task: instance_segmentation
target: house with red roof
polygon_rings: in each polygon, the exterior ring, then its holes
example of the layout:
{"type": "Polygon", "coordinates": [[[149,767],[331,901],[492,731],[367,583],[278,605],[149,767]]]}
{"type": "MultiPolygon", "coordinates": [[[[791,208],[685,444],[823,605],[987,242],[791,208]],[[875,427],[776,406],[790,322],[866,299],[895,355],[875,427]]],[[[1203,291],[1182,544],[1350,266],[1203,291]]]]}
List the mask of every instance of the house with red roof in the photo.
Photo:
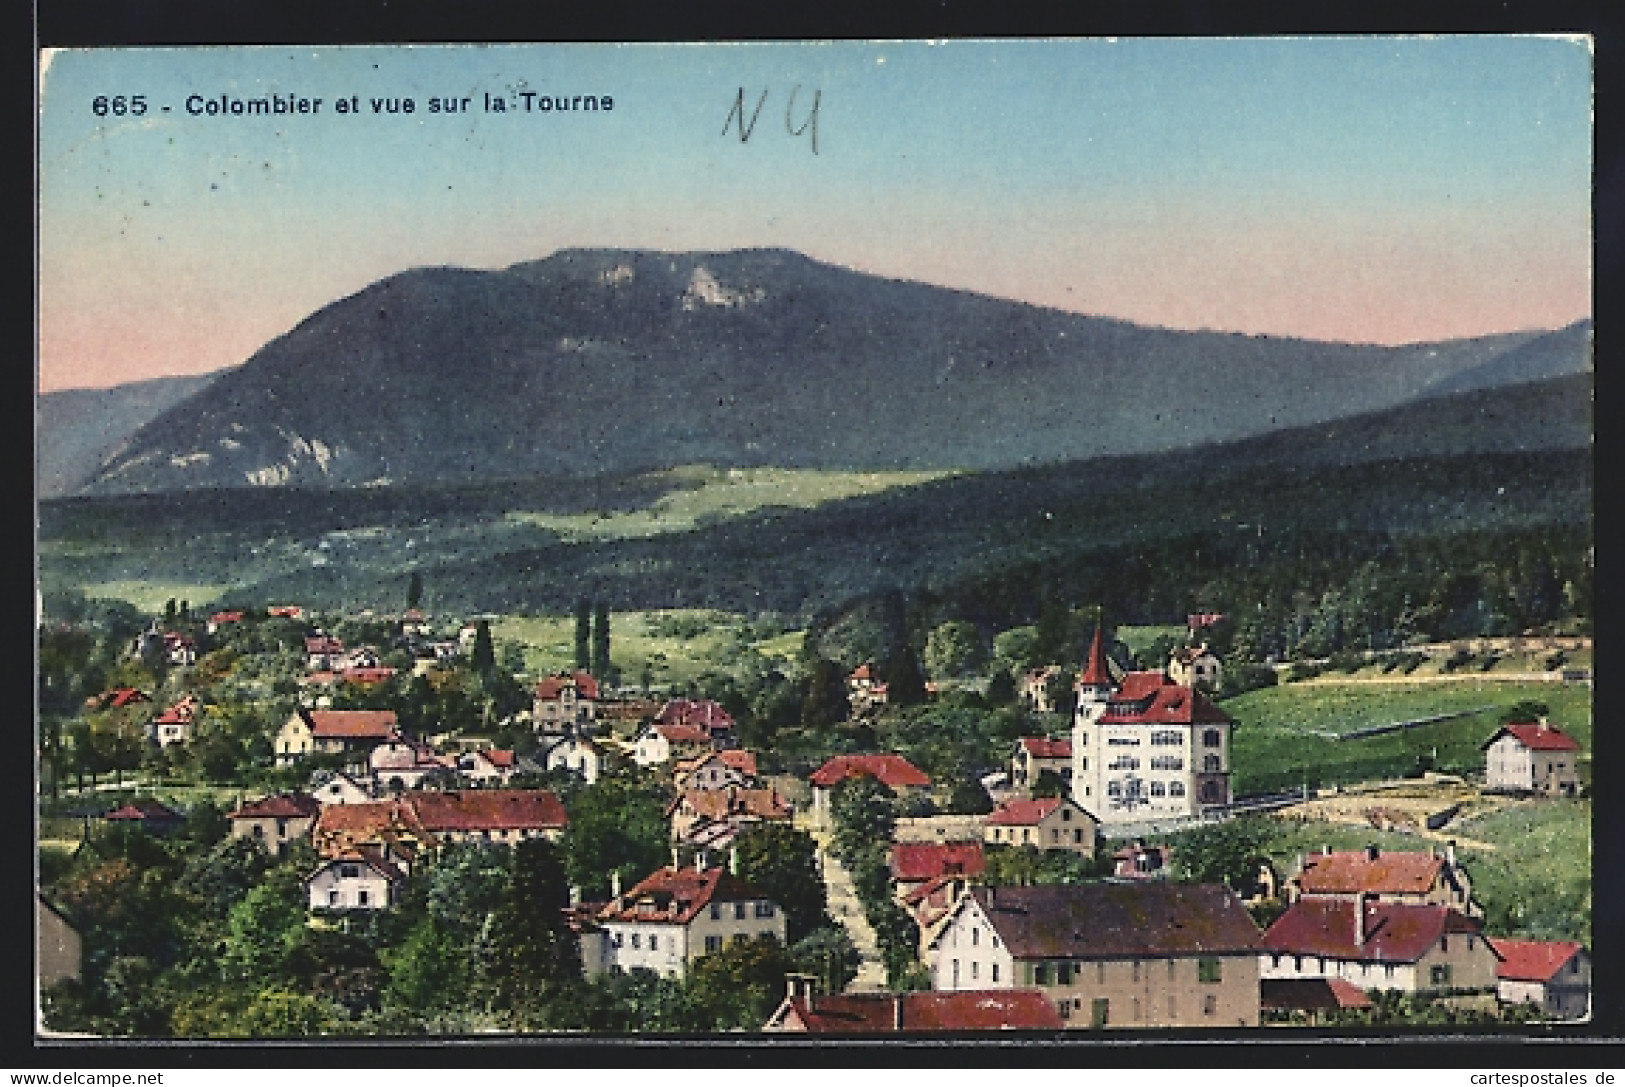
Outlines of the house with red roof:
{"type": "Polygon", "coordinates": [[[993,1031],[1054,1031],[1064,1026],[1052,1002],[1040,990],[1012,989],[946,992],[889,992],[816,995],[809,986],[796,989],[793,981],[790,993],[761,1029],[766,1032],[840,1035],[966,1033],[993,1031]]]}
{"type": "Polygon", "coordinates": [[[537,682],[533,693],[532,726],[544,734],[589,733],[594,727],[597,705],[601,696],[599,683],[595,677],[583,670],[546,676],[537,682]]]}
{"type": "Polygon", "coordinates": [[[890,871],[896,897],[903,900],[923,885],[950,876],[973,878],[982,876],[986,868],[985,854],[981,842],[893,842],[890,853],[890,871]]]}
{"type": "Polygon", "coordinates": [[[1042,798],[1020,798],[1005,801],[989,814],[984,825],[984,840],[987,844],[1014,847],[1030,846],[1041,851],[1063,850],[1087,857],[1094,855],[1100,821],[1067,796],[1042,798]]]}
{"type": "Polygon", "coordinates": [[[138,689],[126,687],[110,689],[87,700],[87,708],[94,709],[121,708],[131,705],[152,702],[151,697],[138,689]]]}
{"type": "Polygon", "coordinates": [[[103,819],[112,825],[136,827],[150,834],[163,835],[171,833],[184,825],[184,815],[155,799],[149,798],[137,798],[104,814],[103,819]]]}
{"type": "Polygon", "coordinates": [[[1167,879],[1172,870],[1172,847],[1165,844],[1147,844],[1136,840],[1113,851],[1113,877],[1121,879],[1167,879]]]}
{"type": "Polygon", "coordinates": [[[1258,1026],[1260,932],[1239,898],[1225,886],[1148,881],[1032,886],[971,886],[929,941],[927,961],[936,991],[1037,988],[1051,1001],[1066,1027],[1076,1029],[1258,1026]]]}
{"type": "Polygon", "coordinates": [[[268,606],[266,610],[268,617],[276,618],[299,619],[303,617],[303,608],[296,605],[280,605],[278,606],[268,606]]]}
{"type": "Polygon", "coordinates": [[[221,628],[229,625],[241,623],[246,615],[242,610],[218,611],[209,616],[205,625],[206,632],[212,635],[218,633],[221,628]]]}
{"type": "Polygon", "coordinates": [[[409,871],[409,861],[386,845],[368,845],[325,860],[304,880],[308,909],[314,912],[365,912],[387,910],[399,902],[409,871]]]}
{"type": "Polygon", "coordinates": [[[1220,658],[1204,643],[1199,646],[1176,648],[1171,652],[1166,673],[1172,681],[1186,687],[1198,687],[1207,692],[1215,691],[1222,681],[1223,670],[1220,658]]]}
{"type": "Polygon", "coordinates": [[[871,754],[867,755],[837,755],[827,761],[808,778],[812,788],[812,814],[815,827],[829,827],[831,818],[829,808],[831,794],[835,787],[848,780],[870,778],[885,786],[899,796],[916,795],[930,789],[931,779],[902,756],[894,754],[871,754]]]}
{"type": "Polygon", "coordinates": [[[865,662],[853,670],[847,678],[848,700],[852,712],[857,713],[865,711],[877,706],[887,704],[889,700],[889,688],[887,683],[881,681],[877,670],[871,662],[865,662]]]}
{"type": "Polygon", "coordinates": [[[285,722],[274,741],[274,751],[278,765],[286,765],[315,753],[332,754],[370,750],[373,746],[396,739],[398,734],[396,713],[391,710],[349,710],[311,709],[301,707],[285,722]]]}
{"type": "Polygon", "coordinates": [[[609,769],[613,756],[610,750],[594,740],[577,735],[564,737],[547,747],[540,757],[544,770],[566,770],[581,778],[586,784],[593,784],[609,769]]]}
{"type": "Polygon", "coordinates": [[[1431,849],[1427,852],[1382,850],[1374,844],[1361,851],[1326,851],[1299,856],[1296,870],[1286,879],[1286,897],[1291,902],[1303,897],[1329,896],[1347,898],[1362,894],[1375,901],[1417,905],[1443,905],[1472,917],[1483,917],[1483,909],[1473,896],[1471,883],[1465,870],[1458,863],[1453,841],[1441,853],[1431,849]]]}
{"type": "Polygon", "coordinates": [[[1078,702],[1072,734],[1073,762],[1072,797],[1109,830],[1143,824],[1179,825],[1232,802],[1230,740],[1234,722],[1199,689],[1178,684],[1162,672],[1130,672],[1115,677],[1103,650],[1102,630],[1098,626],[1077,684],[1078,702]]]}
{"type": "Polygon", "coordinates": [[[1049,770],[1070,789],[1071,785],[1073,753],[1071,738],[1023,737],[1017,740],[1011,759],[1009,773],[1009,786],[1024,793],[1029,793],[1044,771],[1049,770]]]}
{"type": "Polygon", "coordinates": [[[597,913],[597,946],[583,949],[583,960],[598,956],[608,969],[627,971],[640,966],[667,977],[684,977],[696,959],[736,944],[767,938],[783,944],[786,937],[785,913],[766,890],[755,887],[725,869],[705,866],[703,857],[692,867],[662,867],[623,894],[619,893],[597,913]]]}
{"type": "Polygon", "coordinates": [[[1311,1026],[1322,1022],[1330,1012],[1371,1009],[1373,1002],[1363,989],[1341,978],[1263,979],[1260,983],[1261,1010],[1266,1014],[1301,1013],[1311,1026]]]}
{"type": "Polygon", "coordinates": [[[522,772],[527,763],[534,773],[542,768],[528,759],[523,760],[511,749],[485,748],[457,756],[455,762],[457,771],[460,776],[471,783],[480,785],[505,784],[516,773],[522,772]]]}
{"type": "Polygon", "coordinates": [[[304,647],[307,671],[334,670],[342,666],[338,662],[345,652],[345,645],[341,639],[325,634],[320,633],[304,637],[304,647]]]}
{"type": "Polygon", "coordinates": [[[696,758],[714,749],[712,733],[704,728],[683,724],[671,724],[655,721],[644,726],[633,740],[632,759],[640,766],[658,766],[679,760],[696,758]]]}
{"type": "Polygon", "coordinates": [[[1500,957],[1497,974],[1497,995],[1502,1004],[1533,1005],[1543,1017],[1550,1019],[1579,1020],[1589,1017],[1591,1002],[1591,956],[1581,944],[1571,941],[1538,941],[1495,938],[1491,941],[1500,957]]]}
{"type": "Polygon", "coordinates": [[[546,789],[478,789],[473,790],[422,791],[409,794],[401,801],[412,808],[417,824],[440,841],[512,844],[538,837],[557,842],[568,824],[568,816],[558,796],[546,789]]]}
{"type": "Polygon", "coordinates": [[[382,794],[421,788],[428,782],[448,780],[456,775],[458,767],[455,756],[440,756],[425,743],[398,735],[374,746],[368,754],[368,766],[375,793],[382,794]]]}
{"type": "Polygon", "coordinates": [[[335,804],[352,804],[373,801],[371,778],[338,771],[325,771],[312,778],[312,795],[324,806],[335,804]]]}
{"type": "Polygon", "coordinates": [[[1445,905],[1383,902],[1364,895],[1349,898],[1321,895],[1300,898],[1265,931],[1259,967],[1263,979],[1340,978],[1365,990],[1387,990],[1458,997],[1493,995],[1496,991],[1499,954],[1483,934],[1482,922],[1445,905]]]}
{"type": "Polygon", "coordinates": [[[691,759],[677,761],[673,770],[673,784],[677,790],[747,788],[755,786],[758,771],[755,753],[740,749],[729,749],[720,751],[711,751],[691,759]]]}
{"type": "Polygon", "coordinates": [[[710,699],[674,698],[664,703],[655,719],[656,723],[696,729],[707,733],[713,746],[719,749],[733,746],[735,731],[735,722],[726,709],[720,704],[710,699]]]}
{"type": "Polygon", "coordinates": [[[302,794],[279,794],[241,803],[229,816],[232,837],[253,841],[278,857],[286,853],[291,843],[308,837],[322,809],[322,803],[313,796],[302,794]]]}
{"type": "Polygon", "coordinates": [[[146,730],[149,739],[163,748],[172,744],[191,742],[195,721],[201,706],[199,699],[193,695],[187,695],[170,706],[152,719],[146,730]]]}
{"type": "Polygon", "coordinates": [[[410,861],[440,845],[439,839],[422,825],[413,806],[403,799],[361,801],[324,805],[311,831],[311,842],[322,857],[333,858],[355,852],[365,846],[389,846],[393,853],[410,861]]]}
{"type": "Polygon", "coordinates": [[[172,665],[184,667],[194,664],[197,658],[197,647],[195,639],[187,635],[176,632],[167,632],[162,635],[163,650],[166,662],[172,665]]]}
{"type": "Polygon", "coordinates": [[[788,823],[794,814],[790,804],[771,788],[743,788],[734,786],[723,789],[691,789],[680,792],[666,807],[672,841],[676,843],[718,849],[729,847],[738,835],[747,828],[769,822],[788,823]]]}
{"type": "Polygon", "coordinates": [[[1544,717],[1536,722],[1503,724],[1482,746],[1485,756],[1486,790],[1524,795],[1549,796],[1575,796],[1579,789],[1577,762],[1580,744],[1560,729],[1550,725],[1544,717]]]}
{"type": "Polygon", "coordinates": [[[1025,670],[1018,683],[1018,695],[1023,704],[1031,711],[1037,713],[1055,713],[1056,707],[1049,691],[1050,681],[1063,673],[1059,664],[1049,664],[1040,668],[1025,670]]]}

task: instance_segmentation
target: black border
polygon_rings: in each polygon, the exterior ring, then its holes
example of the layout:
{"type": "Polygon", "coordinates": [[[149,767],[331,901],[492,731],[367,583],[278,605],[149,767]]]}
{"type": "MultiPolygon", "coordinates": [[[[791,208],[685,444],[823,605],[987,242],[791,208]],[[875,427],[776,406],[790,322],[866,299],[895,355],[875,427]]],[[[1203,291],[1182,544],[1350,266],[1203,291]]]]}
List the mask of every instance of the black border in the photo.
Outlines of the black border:
{"type": "MultiPolygon", "coordinates": [[[[922,0],[890,4],[636,1],[525,5],[499,0],[262,0],[34,0],[29,63],[14,66],[13,101],[35,103],[38,48],[250,44],[847,39],[1086,36],[1246,36],[1272,34],[1590,33],[1595,39],[1597,109],[1594,216],[1597,343],[1606,348],[1625,231],[1625,157],[1609,107],[1618,100],[1621,5],[1553,0],[1485,0],[1481,2],[1244,2],[1103,0],[1086,6],[922,0]]],[[[1075,1066],[1110,1068],[1450,1068],[1583,1071],[1625,1067],[1622,961],[1615,923],[1625,904],[1619,791],[1603,788],[1594,807],[1594,1019],[1586,1027],[1554,1029],[1538,1037],[1416,1034],[1373,1038],[1305,1032],[1201,1038],[1157,1032],[1096,1039],[1001,1036],[978,1040],[918,1040],[825,1044],[751,1039],[504,1040],[258,1044],[37,1042],[32,1032],[32,952],[11,956],[9,995],[0,1042],[7,1066],[19,1069],[197,1069],[338,1067],[435,1070],[472,1067],[802,1068],[809,1067],[1018,1069],[1075,1066]]],[[[1605,559],[1597,584],[1598,641],[1611,646],[1616,580],[1605,559]]],[[[1618,766],[1624,746],[1604,725],[1595,730],[1597,766],[1618,766]]],[[[16,599],[16,614],[30,617],[16,661],[32,657],[34,597],[31,582],[16,599]]],[[[18,879],[14,904],[12,933],[33,933],[32,904],[22,902],[18,879]]],[[[14,826],[32,826],[32,796],[14,788],[14,826]]],[[[5,370],[28,392],[11,403],[18,408],[32,401],[33,373],[18,366],[5,370]]],[[[1598,518],[1597,550],[1609,556],[1613,521],[1598,518]]],[[[33,212],[35,155],[12,160],[30,168],[24,198],[33,212]]],[[[33,333],[33,309],[13,311],[12,329],[33,333]]],[[[1598,380],[1598,417],[1607,416],[1609,382],[1598,380]]],[[[10,435],[31,436],[32,412],[10,435]]],[[[18,455],[32,462],[32,443],[18,455]]]]}

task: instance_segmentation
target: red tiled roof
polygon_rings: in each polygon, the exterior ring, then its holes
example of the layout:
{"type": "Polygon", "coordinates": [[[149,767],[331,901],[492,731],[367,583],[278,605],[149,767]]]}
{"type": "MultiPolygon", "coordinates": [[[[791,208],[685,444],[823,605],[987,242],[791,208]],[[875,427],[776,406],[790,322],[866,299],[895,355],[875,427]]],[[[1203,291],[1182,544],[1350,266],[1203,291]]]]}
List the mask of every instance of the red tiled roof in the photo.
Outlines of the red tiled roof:
{"type": "Polygon", "coordinates": [[[1001,989],[997,990],[927,991],[900,993],[852,993],[790,1000],[796,1017],[809,1033],[867,1033],[1014,1030],[1055,1030],[1064,1026],[1054,1005],[1040,990],[1001,989]]]}
{"type": "Polygon", "coordinates": [[[548,790],[490,789],[478,790],[414,793],[403,801],[412,806],[421,825],[430,832],[523,829],[562,829],[568,824],[568,819],[564,806],[555,794],[548,790]]]}
{"type": "Polygon", "coordinates": [[[318,850],[325,856],[355,848],[365,843],[384,841],[396,842],[403,835],[409,835],[433,846],[436,840],[422,825],[412,807],[402,800],[388,800],[324,806],[313,828],[312,839],[318,850]]]}
{"type": "Polygon", "coordinates": [[[1356,947],[1354,903],[1350,900],[1328,897],[1301,897],[1264,934],[1266,949],[1278,953],[1311,955],[1353,961],[1378,962],[1414,962],[1438,943],[1441,937],[1450,932],[1478,933],[1480,924],[1449,907],[1435,905],[1398,904],[1369,901],[1365,903],[1365,941],[1356,947]]]}
{"type": "Polygon", "coordinates": [[[209,618],[209,622],[219,624],[223,623],[240,622],[244,617],[244,612],[240,611],[222,611],[213,614],[209,618]]]}
{"type": "Polygon", "coordinates": [[[955,874],[978,876],[985,871],[985,854],[981,842],[906,842],[893,844],[891,854],[891,871],[894,879],[902,881],[930,880],[942,875],[955,874]]]}
{"type": "Polygon", "coordinates": [[[1380,852],[1373,859],[1367,851],[1342,851],[1328,854],[1311,854],[1304,859],[1305,867],[1298,880],[1300,888],[1307,894],[1352,894],[1357,893],[1423,895],[1438,882],[1444,863],[1443,858],[1428,853],[1412,852],[1380,852]]]}
{"type": "Polygon", "coordinates": [[[768,895],[720,868],[699,869],[665,867],[651,874],[618,899],[607,904],[598,915],[600,921],[637,921],[658,923],[687,924],[713,902],[768,900],[768,895]]]}
{"type": "Polygon", "coordinates": [[[320,802],[312,796],[300,794],[283,794],[265,797],[243,803],[228,816],[233,819],[264,818],[304,818],[318,816],[322,810],[320,802]]]}
{"type": "Polygon", "coordinates": [[[579,699],[597,700],[599,696],[599,686],[595,677],[586,672],[577,671],[569,674],[557,674],[543,678],[536,684],[535,693],[536,697],[545,700],[557,700],[564,688],[573,686],[579,699]]]}
{"type": "Polygon", "coordinates": [[[346,668],[341,674],[341,678],[348,682],[361,683],[374,683],[381,682],[390,678],[398,673],[394,667],[382,666],[358,667],[346,668]]]}
{"type": "Polygon", "coordinates": [[[875,677],[874,673],[869,663],[864,663],[852,671],[850,679],[857,681],[872,681],[875,677]]]}
{"type": "Polygon", "coordinates": [[[1006,801],[988,815],[987,825],[1020,826],[1033,826],[1046,818],[1062,805],[1063,799],[1051,797],[1029,799],[1019,798],[1006,801]]]}
{"type": "Polygon", "coordinates": [[[306,654],[322,654],[326,655],[342,653],[344,649],[344,643],[336,637],[318,635],[304,637],[304,646],[306,654]]]}
{"type": "Polygon", "coordinates": [[[848,778],[869,776],[892,788],[929,786],[931,779],[901,756],[893,754],[841,755],[832,757],[808,779],[814,786],[831,787],[848,778]]]}
{"type": "Polygon", "coordinates": [[[293,618],[299,618],[303,613],[303,609],[299,606],[271,606],[267,608],[267,614],[272,617],[293,618]]]}
{"type": "Polygon", "coordinates": [[[1185,724],[1200,723],[1228,723],[1232,720],[1201,692],[1177,684],[1161,672],[1137,672],[1126,674],[1101,719],[1103,723],[1185,724]]]}
{"type": "Polygon", "coordinates": [[[1552,726],[1542,726],[1537,723],[1504,724],[1484,746],[1488,746],[1503,735],[1511,735],[1529,750],[1554,751],[1579,751],[1579,745],[1571,736],[1552,726]]]}
{"type": "Polygon", "coordinates": [[[137,703],[150,702],[151,698],[142,691],[132,688],[118,688],[111,692],[110,706],[121,707],[137,703]]]}
{"type": "Polygon", "coordinates": [[[1221,621],[1226,617],[1223,613],[1196,613],[1187,615],[1187,625],[1189,629],[1194,630],[1209,626],[1221,621]]]}
{"type": "Polygon", "coordinates": [[[1050,739],[1039,737],[1024,737],[1019,740],[1020,747],[1035,758],[1071,758],[1073,753],[1071,739],[1050,739]]]}
{"type": "Polygon", "coordinates": [[[734,722],[726,709],[714,701],[707,699],[694,700],[681,698],[667,701],[655,718],[658,722],[712,730],[720,730],[732,727],[734,722]]]}
{"type": "Polygon", "coordinates": [[[969,894],[993,925],[1009,951],[1016,959],[1100,958],[1252,953],[1262,949],[1259,930],[1235,893],[1223,885],[1179,884],[1157,880],[1114,883],[970,888],[969,894]]]}
{"type": "Polygon", "coordinates": [[[498,769],[512,769],[516,764],[516,755],[512,750],[498,749],[489,749],[478,753],[483,757],[494,767],[498,769]]]}
{"type": "Polygon", "coordinates": [[[787,820],[793,815],[790,805],[772,789],[743,789],[732,787],[726,789],[707,789],[685,790],[668,806],[668,814],[684,807],[702,819],[716,821],[735,816],[752,816],[768,820],[787,820]]]}
{"type": "Polygon", "coordinates": [[[705,730],[684,725],[669,724],[659,724],[654,726],[654,732],[665,738],[668,742],[678,744],[708,744],[711,740],[710,734],[705,730]]]}
{"type": "Polygon", "coordinates": [[[1291,979],[1263,979],[1260,983],[1261,1007],[1267,1009],[1317,1011],[1370,1007],[1372,1002],[1365,992],[1353,983],[1341,978],[1295,978],[1291,979]]]}
{"type": "Polygon", "coordinates": [[[1582,944],[1573,941],[1553,942],[1495,938],[1489,941],[1501,959],[1496,974],[1501,980],[1536,982],[1547,982],[1582,949],[1582,944]]]}
{"type": "Polygon", "coordinates": [[[1097,624],[1084,667],[1076,682],[1077,686],[1109,687],[1114,685],[1112,674],[1104,653],[1102,628],[1097,624]]]}
{"type": "Polygon", "coordinates": [[[741,749],[730,749],[718,752],[718,757],[727,765],[748,776],[756,776],[758,772],[756,756],[753,752],[741,749]]]}
{"type": "Polygon", "coordinates": [[[393,882],[406,878],[406,874],[396,865],[385,860],[381,850],[374,846],[363,846],[347,850],[332,857],[321,865],[306,878],[307,883],[321,873],[338,863],[360,864],[369,868],[374,872],[393,882]]]}
{"type": "Polygon", "coordinates": [[[132,801],[104,815],[104,819],[115,821],[142,821],[175,822],[181,821],[185,818],[179,813],[160,802],[149,798],[140,798],[132,801]]]}
{"type": "Polygon", "coordinates": [[[302,710],[315,738],[344,739],[386,739],[395,734],[397,726],[396,712],[390,710],[302,710]]]}

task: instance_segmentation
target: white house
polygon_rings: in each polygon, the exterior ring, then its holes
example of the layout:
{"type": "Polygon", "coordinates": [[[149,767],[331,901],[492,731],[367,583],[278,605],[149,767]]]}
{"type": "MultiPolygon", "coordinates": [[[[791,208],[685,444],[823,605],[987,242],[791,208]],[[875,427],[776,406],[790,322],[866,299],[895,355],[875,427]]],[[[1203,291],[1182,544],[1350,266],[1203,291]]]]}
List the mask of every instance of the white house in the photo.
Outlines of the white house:
{"type": "Polygon", "coordinates": [[[1113,827],[1155,821],[1179,822],[1199,817],[1204,811],[1229,805],[1231,798],[1230,736],[1234,722],[1199,690],[1179,685],[1162,672],[1131,672],[1115,679],[1103,653],[1101,630],[1097,627],[1084,670],[1077,681],[1078,702],[1072,735],[1073,769],[1071,785],[1073,799],[1100,820],[1109,835],[1113,827]]]}
{"type": "Polygon", "coordinates": [[[341,855],[323,863],[305,881],[309,910],[370,911],[388,909],[396,903],[406,876],[405,865],[392,859],[386,850],[367,849],[341,855]]]}
{"type": "Polygon", "coordinates": [[[323,806],[334,804],[355,804],[369,802],[375,799],[367,783],[343,772],[325,772],[318,778],[314,778],[311,793],[323,806]]]}
{"type": "Polygon", "coordinates": [[[1574,796],[1579,786],[1576,762],[1580,746],[1571,736],[1548,724],[1545,717],[1534,723],[1516,723],[1503,725],[1484,745],[1487,790],[1553,796],[1574,796]]]}
{"type": "Polygon", "coordinates": [[[317,753],[326,754],[370,750],[373,745],[395,739],[397,735],[397,718],[393,710],[326,710],[299,708],[284,724],[274,740],[274,750],[277,764],[285,765],[317,753]]]}
{"type": "Polygon", "coordinates": [[[454,774],[456,760],[437,755],[424,744],[399,737],[374,746],[368,757],[368,764],[377,792],[397,792],[421,787],[426,780],[447,778],[454,774]]]}
{"type": "Polygon", "coordinates": [[[577,671],[544,677],[537,683],[534,691],[532,717],[534,727],[545,734],[588,733],[594,726],[597,704],[600,698],[600,688],[596,678],[587,672],[577,671]]]}
{"type": "Polygon", "coordinates": [[[1222,681],[1222,662],[1205,643],[1199,647],[1175,649],[1170,656],[1166,673],[1172,681],[1186,687],[1200,687],[1207,691],[1215,691],[1222,681]]]}
{"type": "Polygon", "coordinates": [[[1591,1000],[1591,958],[1580,943],[1498,939],[1492,941],[1500,960],[1497,973],[1497,996],[1501,1003],[1534,1005],[1544,1017],[1551,1019],[1577,1020],[1589,1017],[1591,1000]]]}
{"type": "Polygon", "coordinates": [[[608,755],[601,747],[589,739],[578,736],[568,736],[548,747],[542,761],[546,770],[567,770],[579,776],[588,784],[594,784],[608,767],[608,755]]]}
{"type": "Polygon", "coordinates": [[[704,729],[688,725],[666,724],[656,722],[645,726],[634,739],[633,761],[642,767],[663,765],[679,758],[694,757],[712,748],[711,734],[704,729]]]}
{"type": "Polygon", "coordinates": [[[640,966],[670,977],[683,977],[696,959],[732,945],[763,938],[785,943],[786,923],[783,910],[763,891],[753,887],[720,868],[703,867],[703,858],[693,867],[663,867],[603,907],[596,919],[604,934],[603,952],[612,968],[626,971],[640,966]]]}

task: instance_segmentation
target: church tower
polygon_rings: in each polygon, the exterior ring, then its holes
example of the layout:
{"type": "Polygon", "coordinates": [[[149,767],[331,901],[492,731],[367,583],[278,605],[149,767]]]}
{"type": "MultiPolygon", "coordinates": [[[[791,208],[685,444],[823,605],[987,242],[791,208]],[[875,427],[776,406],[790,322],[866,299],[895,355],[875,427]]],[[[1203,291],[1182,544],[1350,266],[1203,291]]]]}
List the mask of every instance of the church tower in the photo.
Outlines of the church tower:
{"type": "Polygon", "coordinates": [[[1110,670],[1103,648],[1101,627],[1097,625],[1085,663],[1076,683],[1077,703],[1072,732],[1072,799],[1092,813],[1098,813],[1102,805],[1102,763],[1098,723],[1117,687],[1110,670]]]}

